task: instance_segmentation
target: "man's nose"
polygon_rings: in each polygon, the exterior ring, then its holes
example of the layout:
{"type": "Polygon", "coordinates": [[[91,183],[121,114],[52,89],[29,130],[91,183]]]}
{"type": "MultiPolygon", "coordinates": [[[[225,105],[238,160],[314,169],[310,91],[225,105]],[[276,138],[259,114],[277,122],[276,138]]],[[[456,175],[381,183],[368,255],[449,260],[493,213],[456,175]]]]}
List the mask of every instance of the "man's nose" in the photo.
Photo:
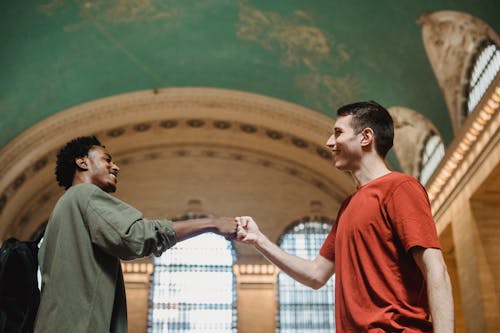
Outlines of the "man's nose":
{"type": "Polygon", "coordinates": [[[112,170],[113,168],[114,170],[118,171],[121,169],[117,166],[118,165],[113,162],[112,166],[112,170]]]}
{"type": "Polygon", "coordinates": [[[333,147],[335,144],[335,140],[334,135],[331,135],[328,140],[327,139],[326,146],[328,146],[329,148],[333,148],[333,147]]]}

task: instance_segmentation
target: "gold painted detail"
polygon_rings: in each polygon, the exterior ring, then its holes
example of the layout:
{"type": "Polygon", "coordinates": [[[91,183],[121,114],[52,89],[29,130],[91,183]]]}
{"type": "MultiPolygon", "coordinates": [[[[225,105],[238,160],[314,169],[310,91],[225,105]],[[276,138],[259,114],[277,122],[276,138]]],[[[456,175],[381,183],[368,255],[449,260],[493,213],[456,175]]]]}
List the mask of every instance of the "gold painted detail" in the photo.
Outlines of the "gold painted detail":
{"type": "Polygon", "coordinates": [[[242,0],[238,3],[240,7],[237,37],[257,44],[267,50],[281,53],[280,61],[283,66],[299,68],[304,65],[309,74],[296,76],[294,84],[298,89],[304,91],[308,102],[318,109],[334,109],[352,99],[361,92],[360,84],[348,75],[344,77],[321,73],[320,65],[325,65],[331,68],[339,66],[349,61],[350,56],[344,44],[337,42],[334,37],[329,35],[313,24],[315,19],[306,12],[298,10],[289,17],[284,17],[278,13],[261,11],[249,5],[247,1],[242,0]]]}
{"type": "Polygon", "coordinates": [[[159,84],[163,81],[156,71],[150,65],[144,62],[129,48],[107,28],[109,24],[128,23],[163,20],[164,24],[163,31],[166,31],[168,24],[175,27],[178,22],[179,15],[179,10],[172,5],[171,1],[151,0],[116,0],[112,1],[104,0],[90,0],[80,1],[76,0],[72,3],[68,1],[58,0],[52,0],[52,1],[38,7],[39,10],[49,16],[54,14],[59,10],[66,7],[77,6],[80,19],[71,24],[64,26],[64,32],[72,32],[89,25],[93,26],[101,35],[113,47],[155,82],[159,84]]]}
{"type": "Polygon", "coordinates": [[[264,12],[252,7],[245,1],[240,1],[239,21],[237,35],[241,39],[257,43],[263,48],[267,50],[278,50],[282,51],[282,64],[289,66],[303,64],[314,70],[319,62],[327,60],[330,57],[332,45],[338,52],[337,61],[343,62],[348,60],[349,56],[341,44],[337,45],[327,39],[326,35],[318,28],[308,23],[304,12],[300,12],[291,18],[285,18],[278,13],[270,12],[264,12]]]}
{"type": "Polygon", "coordinates": [[[67,6],[76,6],[79,10],[79,14],[83,21],[69,26],[64,27],[66,31],[73,30],[77,28],[86,21],[91,21],[104,23],[108,22],[113,23],[128,23],[147,20],[150,21],[175,17],[179,15],[178,9],[173,6],[172,1],[148,0],[116,0],[112,1],[104,0],[89,0],[68,2],[63,0],[53,0],[45,4],[39,6],[39,10],[48,15],[53,15],[59,10],[67,6]]]}
{"type": "Polygon", "coordinates": [[[295,78],[295,86],[305,92],[307,101],[319,109],[326,109],[330,113],[341,105],[346,104],[354,99],[362,90],[360,84],[350,76],[340,77],[329,75],[325,75],[318,73],[312,73],[305,75],[300,75],[295,78]]]}

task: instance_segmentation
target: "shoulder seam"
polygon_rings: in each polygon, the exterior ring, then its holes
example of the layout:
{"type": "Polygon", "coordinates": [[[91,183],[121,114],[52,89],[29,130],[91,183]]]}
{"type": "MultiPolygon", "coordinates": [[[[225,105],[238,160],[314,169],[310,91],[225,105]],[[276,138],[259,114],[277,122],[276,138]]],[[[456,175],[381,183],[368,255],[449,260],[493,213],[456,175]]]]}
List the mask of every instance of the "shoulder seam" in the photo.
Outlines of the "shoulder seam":
{"type": "Polygon", "coordinates": [[[392,200],[393,196],[395,191],[404,184],[409,183],[414,181],[414,179],[412,178],[408,179],[406,179],[397,184],[391,191],[387,197],[387,198],[385,202],[392,200]]]}

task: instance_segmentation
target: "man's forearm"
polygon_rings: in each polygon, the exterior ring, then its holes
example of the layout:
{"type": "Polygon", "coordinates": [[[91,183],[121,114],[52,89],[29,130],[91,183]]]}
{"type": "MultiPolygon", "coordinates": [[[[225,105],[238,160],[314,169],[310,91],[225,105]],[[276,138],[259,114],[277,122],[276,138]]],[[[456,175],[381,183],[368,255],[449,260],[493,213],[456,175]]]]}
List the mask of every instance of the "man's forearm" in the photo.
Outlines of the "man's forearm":
{"type": "Polygon", "coordinates": [[[423,248],[418,246],[411,249],[411,253],[417,265],[424,276],[427,286],[427,294],[433,323],[434,333],[453,333],[454,329],[454,310],[451,284],[450,280],[441,250],[433,248],[423,248]]]}
{"type": "Polygon", "coordinates": [[[173,227],[176,233],[177,240],[180,241],[193,237],[206,232],[215,231],[215,224],[213,218],[202,218],[200,219],[196,219],[181,221],[173,222],[173,227]]]}
{"type": "Polygon", "coordinates": [[[266,257],[270,261],[280,268],[284,272],[300,283],[315,289],[321,288],[328,279],[328,276],[325,280],[322,275],[316,268],[316,263],[313,261],[301,258],[285,252],[265,236],[261,235],[255,245],[256,249],[266,257]]]}
{"type": "Polygon", "coordinates": [[[319,255],[312,261],[290,254],[284,251],[266,237],[259,229],[255,221],[250,216],[240,216],[235,219],[238,225],[237,239],[241,242],[255,246],[256,249],[270,261],[280,268],[284,272],[297,281],[307,286],[317,289],[324,285],[332,275],[334,270],[334,264],[326,259],[319,255]]]}
{"type": "Polygon", "coordinates": [[[446,270],[445,270],[437,276],[427,276],[428,287],[428,296],[434,331],[434,333],[454,333],[454,308],[453,301],[450,278],[446,270]]]}

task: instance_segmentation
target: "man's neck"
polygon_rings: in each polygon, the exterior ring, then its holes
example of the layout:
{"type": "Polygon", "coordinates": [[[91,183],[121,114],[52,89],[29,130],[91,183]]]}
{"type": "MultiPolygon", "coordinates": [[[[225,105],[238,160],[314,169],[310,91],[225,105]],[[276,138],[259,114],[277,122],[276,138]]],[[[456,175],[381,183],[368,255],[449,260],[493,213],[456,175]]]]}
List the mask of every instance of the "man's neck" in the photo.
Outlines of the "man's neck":
{"type": "Polygon", "coordinates": [[[92,183],[89,177],[85,174],[80,172],[76,172],[74,177],[73,180],[72,185],[74,185],[86,183],[92,183]]]}
{"type": "Polygon", "coordinates": [[[362,186],[370,182],[375,179],[385,175],[391,172],[387,167],[383,159],[378,156],[367,156],[361,161],[360,166],[356,171],[351,172],[352,176],[353,176],[358,187],[362,186]]]}

